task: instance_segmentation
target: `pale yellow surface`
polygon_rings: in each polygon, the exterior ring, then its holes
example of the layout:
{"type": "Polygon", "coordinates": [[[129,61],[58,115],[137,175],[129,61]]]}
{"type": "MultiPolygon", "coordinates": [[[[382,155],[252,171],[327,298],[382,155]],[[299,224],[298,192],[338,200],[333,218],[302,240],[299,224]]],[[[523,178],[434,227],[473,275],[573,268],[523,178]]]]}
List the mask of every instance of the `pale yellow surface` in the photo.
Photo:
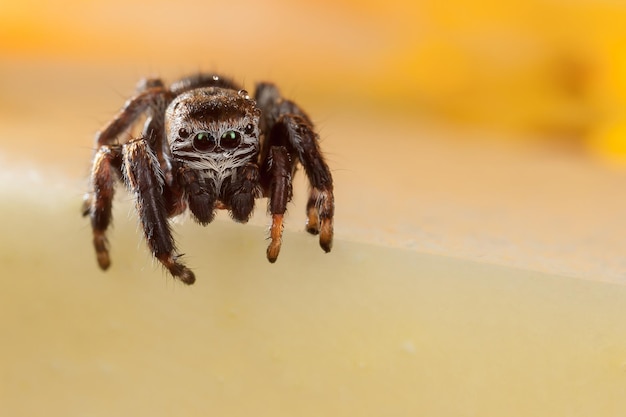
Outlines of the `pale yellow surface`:
{"type": "Polygon", "coordinates": [[[626,407],[626,199],[623,163],[626,92],[624,6],[612,1],[415,2],[321,1],[311,5],[288,1],[211,3],[110,1],[0,2],[0,416],[482,416],[622,416],[626,407]],[[191,288],[173,281],[147,253],[129,195],[120,190],[115,201],[111,271],[99,272],[91,245],[88,221],[79,215],[96,130],[116,112],[141,76],[160,75],[168,81],[197,70],[216,70],[233,76],[252,91],[256,80],[272,80],[307,109],[318,126],[337,187],[336,242],[330,255],[303,231],[306,182],[299,175],[288,215],[283,250],[275,266],[264,260],[268,221],[262,200],[250,225],[236,225],[223,216],[205,229],[184,218],[173,226],[178,245],[199,279],[191,288]]]}
{"type": "Polygon", "coordinates": [[[191,224],[179,228],[180,243],[199,278],[192,288],[174,282],[152,264],[138,240],[134,220],[124,217],[129,205],[118,207],[113,252],[115,265],[105,274],[97,272],[88,242],[90,233],[78,220],[73,202],[47,206],[1,207],[12,220],[5,225],[0,250],[4,273],[0,282],[2,351],[0,362],[0,414],[8,416],[319,416],[590,416],[620,416],[626,406],[626,287],[553,276],[340,240],[331,255],[324,255],[305,233],[288,232],[282,257],[274,266],[264,260],[263,228],[218,222],[206,230],[191,224]]]}

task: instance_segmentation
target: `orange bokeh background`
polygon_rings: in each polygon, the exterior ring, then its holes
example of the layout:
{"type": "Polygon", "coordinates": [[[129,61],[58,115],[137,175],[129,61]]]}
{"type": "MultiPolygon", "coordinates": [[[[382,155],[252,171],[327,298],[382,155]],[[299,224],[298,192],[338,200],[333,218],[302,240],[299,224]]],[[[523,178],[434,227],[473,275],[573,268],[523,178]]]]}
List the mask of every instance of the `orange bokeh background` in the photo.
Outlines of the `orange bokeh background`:
{"type": "Polygon", "coordinates": [[[0,2],[0,55],[7,59],[36,59],[87,62],[98,65],[150,68],[163,72],[168,67],[172,73],[210,67],[252,78],[267,77],[314,81],[298,90],[313,95],[333,96],[339,102],[355,105],[370,104],[383,110],[437,118],[447,123],[469,125],[523,134],[536,140],[564,143],[614,161],[626,161],[626,27],[626,4],[614,1],[579,0],[573,1],[546,0],[497,2],[492,0],[462,1],[360,1],[350,0],[295,3],[284,0],[257,2],[143,1],[44,1],[0,2]]]}

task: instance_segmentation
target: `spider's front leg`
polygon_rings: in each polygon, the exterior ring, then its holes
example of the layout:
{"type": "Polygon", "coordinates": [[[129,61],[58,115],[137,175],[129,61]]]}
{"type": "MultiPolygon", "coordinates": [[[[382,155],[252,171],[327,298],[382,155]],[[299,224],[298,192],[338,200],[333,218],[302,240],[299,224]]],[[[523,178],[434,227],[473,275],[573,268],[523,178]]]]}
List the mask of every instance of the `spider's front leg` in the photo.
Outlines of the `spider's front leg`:
{"type": "Polygon", "coordinates": [[[193,272],[178,260],[179,256],[176,252],[174,240],[169,226],[167,205],[164,196],[164,188],[169,186],[165,181],[158,160],[146,140],[142,138],[124,144],[122,150],[123,157],[124,177],[129,188],[134,194],[145,237],[153,254],[169,271],[172,275],[186,284],[192,284],[196,281],[193,272]]]}
{"type": "Polygon", "coordinates": [[[160,137],[157,131],[159,126],[152,121],[161,119],[160,115],[164,110],[166,102],[170,99],[170,94],[157,79],[146,82],[137,95],[128,100],[116,116],[100,131],[96,135],[96,151],[93,161],[91,175],[91,191],[86,194],[83,203],[83,215],[90,217],[93,233],[93,241],[99,266],[103,269],[107,269],[110,265],[110,259],[106,231],[111,222],[112,214],[112,203],[115,182],[122,176],[121,168],[122,162],[122,146],[118,144],[118,136],[133,126],[142,114],[147,114],[148,120],[144,133],[158,139],[154,145],[155,149],[159,149],[163,146],[158,141],[160,137]]]}
{"type": "Polygon", "coordinates": [[[270,229],[270,237],[271,241],[267,249],[267,257],[270,262],[274,263],[278,257],[282,243],[283,223],[283,218],[288,203],[291,199],[292,195],[292,184],[291,180],[292,164],[289,154],[286,148],[281,146],[272,146],[269,150],[269,154],[265,166],[265,170],[269,175],[269,210],[272,216],[272,223],[270,229]]]}

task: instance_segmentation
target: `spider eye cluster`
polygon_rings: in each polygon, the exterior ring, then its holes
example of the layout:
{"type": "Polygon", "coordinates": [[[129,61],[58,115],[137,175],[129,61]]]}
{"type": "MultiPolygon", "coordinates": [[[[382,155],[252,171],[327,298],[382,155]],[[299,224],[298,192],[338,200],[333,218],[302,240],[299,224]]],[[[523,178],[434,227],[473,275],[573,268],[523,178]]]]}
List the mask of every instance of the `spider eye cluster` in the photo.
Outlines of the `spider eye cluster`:
{"type": "MultiPolygon", "coordinates": [[[[249,136],[253,135],[255,131],[255,126],[252,124],[248,124],[242,129],[243,133],[238,130],[228,130],[222,133],[218,138],[211,133],[206,131],[195,133],[192,138],[192,143],[195,150],[202,152],[211,152],[218,148],[218,147],[224,150],[233,150],[240,146],[243,140],[244,135],[249,136]]],[[[178,132],[179,137],[183,139],[189,138],[192,134],[185,128],[181,128],[178,132]]]]}
{"type": "MultiPolygon", "coordinates": [[[[225,150],[231,150],[239,147],[242,141],[242,133],[236,130],[228,130],[221,135],[218,140],[210,132],[200,132],[195,134],[193,138],[193,146],[197,151],[206,152],[210,152],[216,149],[218,146],[225,150]]],[[[249,125],[245,127],[244,132],[247,136],[254,132],[254,125],[249,125]]],[[[178,134],[183,138],[189,137],[190,135],[184,128],[178,134]]]]}

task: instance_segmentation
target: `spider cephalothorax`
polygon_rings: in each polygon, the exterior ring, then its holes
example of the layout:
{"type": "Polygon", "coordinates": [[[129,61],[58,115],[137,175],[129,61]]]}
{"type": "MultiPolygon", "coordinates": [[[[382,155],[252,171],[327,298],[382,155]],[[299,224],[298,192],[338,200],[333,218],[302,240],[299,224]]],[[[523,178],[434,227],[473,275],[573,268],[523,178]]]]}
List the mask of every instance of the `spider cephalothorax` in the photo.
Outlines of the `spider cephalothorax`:
{"type": "Polygon", "coordinates": [[[136,198],[136,205],[147,242],[153,254],[175,277],[188,284],[195,282],[194,273],[179,261],[168,219],[189,209],[194,219],[204,226],[212,221],[216,209],[227,209],[234,221],[247,222],[253,210],[256,198],[267,197],[272,220],[267,258],[274,263],[280,251],[284,213],[292,195],[291,179],[298,163],[302,165],[311,185],[307,209],[307,232],[320,235],[320,245],[327,253],[332,247],[334,205],[332,177],[319,149],[318,138],[308,117],[295,103],[282,98],[273,83],[258,84],[254,99],[228,79],[214,75],[200,74],[185,78],[167,87],[158,79],[145,80],[140,83],[137,94],[129,100],[118,114],[96,137],[96,151],[93,161],[90,190],[85,199],[84,214],[90,216],[93,232],[93,241],[100,268],[108,269],[110,262],[106,232],[111,220],[112,201],[116,179],[122,179],[136,198]],[[145,115],[143,134],[138,138],[119,144],[119,136],[138,122],[145,115]]]}

